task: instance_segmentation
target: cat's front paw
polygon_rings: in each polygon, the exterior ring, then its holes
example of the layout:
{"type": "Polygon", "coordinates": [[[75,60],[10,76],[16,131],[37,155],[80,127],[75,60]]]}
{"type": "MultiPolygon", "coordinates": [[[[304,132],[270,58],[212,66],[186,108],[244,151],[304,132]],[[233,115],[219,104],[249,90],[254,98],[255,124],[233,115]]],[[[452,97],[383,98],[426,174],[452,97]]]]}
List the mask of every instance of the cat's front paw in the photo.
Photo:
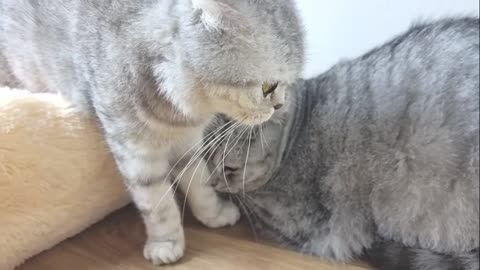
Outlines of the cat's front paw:
{"type": "Polygon", "coordinates": [[[217,228],[221,227],[234,225],[240,218],[240,212],[237,206],[230,201],[226,200],[221,200],[219,205],[217,209],[209,209],[205,212],[196,217],[206,226],[210,228],[217,228]]]}
{"type": "Polygon", "coordinates": [[[177,261],[182,257],[184,253],[185,245],[183,241],[148,241],[145,245],[143,253],[145,258],[150,261],[155,265],[171,264],[177,261]]]}

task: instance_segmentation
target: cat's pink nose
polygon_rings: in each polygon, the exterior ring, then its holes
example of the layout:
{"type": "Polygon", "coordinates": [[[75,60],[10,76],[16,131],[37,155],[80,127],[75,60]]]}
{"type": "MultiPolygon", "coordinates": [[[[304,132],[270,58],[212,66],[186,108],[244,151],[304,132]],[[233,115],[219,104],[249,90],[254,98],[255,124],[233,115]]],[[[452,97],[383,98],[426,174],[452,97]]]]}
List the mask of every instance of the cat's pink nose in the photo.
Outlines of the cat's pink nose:
{"type": "Polygon", "coordinates": [[[276,104],[272,107],[276,110],[278,110],[283,107],[283,104],[279,103],[280,104],[276,104]]]}

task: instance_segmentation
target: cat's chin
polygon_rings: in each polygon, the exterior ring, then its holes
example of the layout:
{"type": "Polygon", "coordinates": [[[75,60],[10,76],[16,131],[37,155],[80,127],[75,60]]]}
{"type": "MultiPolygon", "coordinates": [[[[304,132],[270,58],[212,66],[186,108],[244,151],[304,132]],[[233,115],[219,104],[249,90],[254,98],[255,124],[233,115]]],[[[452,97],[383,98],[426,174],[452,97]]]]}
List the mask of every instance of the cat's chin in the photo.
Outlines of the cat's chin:
{"type": "Polygon", "coordinates": [[[260,125],[266,122],[272,118],[273,114],[273,112],[269,114],[258,115],[246,116],[241,116],[235,115],[229,116],[236,121],[241,123],[242,125],[249,126],[255,126],[260,125]]]}

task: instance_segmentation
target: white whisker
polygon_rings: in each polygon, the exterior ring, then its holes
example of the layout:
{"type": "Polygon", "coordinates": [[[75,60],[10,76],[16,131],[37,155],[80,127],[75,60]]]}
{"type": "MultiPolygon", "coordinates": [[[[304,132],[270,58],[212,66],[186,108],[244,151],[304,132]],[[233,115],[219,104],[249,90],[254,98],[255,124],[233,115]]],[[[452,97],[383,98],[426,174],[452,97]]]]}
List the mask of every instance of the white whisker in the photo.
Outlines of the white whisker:
{"type": "MultiPolygon", "coordinates": [[[[266,136],[263,130],[263,122],[260,126],[260,131],[263,142],[264,141],[267,148],[270,148],[268,142],[266,138],[266,136]]],[[[262,142],[262,146],[263,148],[263,144],[262,142]]]]}
{"type": "MultiPolygon", "coordinates": [[[[202,162],[198,162],[198,163],[194,170],[190,179],[186,190],[184,195],[185,197],[183,202],[181,220],[183,225],[183,223],[184,217],[186,205],[187,203],[187,199],[191,184],[194,179],[194,175],[195,176],[198,169],[201,163],[202,162]]],[[[204,159],[208,152],[209,151],[205,151],[205,155],[202,156],[201,159],[204,159]]]]}
{"type": "Polygon", "coordinates": [[[231,138],[234,133],[234,131],[232,131],[228,137],[226,142],[225,145],[223,154],[222,159],[223,169],[222,169],[224,181],[228,190],[231,191],[230,187],[226,178],[225,169],[225,150],[227,149],[228,145],[229,142],[231,138]]]}
{"type": "Polygon", "coordinates": [[[217,128],[213,131],[208,134],[205,138],[202,138],[189,149],[182,155],[172,167],[165,177],[164,181],[166,181],[175,168],[178,164],[187,154],[200,145],[203,144],[205,139],[208,139],[214,136],[219,132],[226,126],[231,123],[232,123],[232,121],[228,121],[228,122],[221,126],[217,128]]]}
{"type": "Polygon", "coordinates": [[[240,198],[236,198],[239,206],[243,209],[243,213],[244,212],[251,229],[254,237],[255,241],[258,241],[258,236],[253,223],[252,218],[253,217],[254,217],[252,212],[247,206],[240,198]]]}
{"type": "MultiPolygon", "coordinates": [[[[241,138],[242,134],[243,135],[245,131],[246,133],[247,128],[245,128],[242,132],[235,137],[234,140],[236,140],[236,142],[234,144],[225,155],[226,157],[232,151],[238,142],[241,138]]],[[[215,168],[214,168],[209,176],[206,181],[207,184],[209,180],[210,180],[214,173],[223,163],[221,162],[219,162],[215,168]]]]}
{"type": "Polygon", "coordinates": [[[251,127],[249,134],[248,142],[248,146],[247,150],[245,163],[243,175],[243,180],[242,184],[243,194],[245,194],[245,179],[247,167],[249,155],[251,144],[251,139],[252,131],[253,127],[251,127]]]}
{"type": "MultiPolygon", "coordinates": [[[[214,139],[205,146],[204,145],[202,152],[194,159],[196,160],[201,156],[200,160],[205,158],[206,156],[210,151],[212,147],[218,147],[218,146],[217,142],[221,141],[227,134],[228,133],[232,133],[237,126],[241,124],[239,123],[234,123],[234,124],[222,133],[219,137],[214,139]],[[217,144],[217,146],[214,145],[217,144]]],[[[191,184],[201,163],[202,162],[198,162],[197,165],[194,170],[187,186],[187,188],[185,192],[185,196],[182,208],[182,221],[183,223],[184,214],[187,201],[187,199],[191,184]]],[[[178,176],[179,179],[183,176],[183,172],[182,171],[182,175],[178,176]]],[[[202,175],[203,173],[204,167],[202,170],[202,175]]],[[[177,181],[176,178],[175,181],[177,181]]]]}
{"type": "MultiPolygon", "coordinates": [[[[170,186],[163,195],[153,209],[155,210],[161,203],[165,197],[172,189],[187,170],[193,163],[198,157],[198,156],[202,154],[206,147],[212,143],[211,141],[207,146],[203,146],[198,148],[192,156],[187,164],[182,170],[178,176],[172,182],[170,186]]],[[[197,143],[195,145],[188,150],[179,159],[171,169],[167,175],[166,179],[164,181],[168,180],[168,177],[181,160],[185,157],[187,153],[188,153],[196,147],[198,147],[199,143],[197,143]]],[[[235,124],[228,128],[224,131],[220,133],[221,135],[222,136],[227,133],[230,129],[236,125],[236,122],[235,124]]],[[[226,124],[222,125],[222,127],[216,129],[215,134],[229,123],[232,121],[230,121],[226,124]]],[[[208,135],[207,138],[215,135],[214,134],[208,135]]],[[[200,142],[201,143],[203,143],[204,138],[202,138],[200,142]]],[[[176,193],[176,188],[175,191],[176,193]]]]}
{"type": "Polygon", "coordinates": [[[238,135],[233,139],[235,140],[234,144],[228,152],[227,154],[226,151],[227,147],[228,149],[228,140],[227,142],[224,149],[222,160],[223,161],[219,163],[219,165],[221,164],[223,165],[222,169],[224,181],[227,188],[230,193],[232,193],[232,191],[228,183],[225,172],[225,159],[232,150],[233,152],[233,150],[238,142],[246,131],[248,127],[244,127],[246,128],[238,135]]]}

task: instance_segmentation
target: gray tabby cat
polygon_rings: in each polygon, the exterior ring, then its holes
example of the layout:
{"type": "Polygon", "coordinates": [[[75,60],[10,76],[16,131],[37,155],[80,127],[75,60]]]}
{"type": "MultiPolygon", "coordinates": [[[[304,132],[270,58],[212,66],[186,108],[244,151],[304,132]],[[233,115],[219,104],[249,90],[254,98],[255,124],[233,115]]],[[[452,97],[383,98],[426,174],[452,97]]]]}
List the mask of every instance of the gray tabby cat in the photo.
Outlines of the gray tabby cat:
{"type": "Polygon", "coordinates": [[[185,245],[180,211],[176,203],[172,189],[177,184],[185,192],[194,215],[207,226],[214,228],[235,223],[240,215],[238,209],[232,202],[221,200],[210,185],[206,184],[209,174],[204,161],[199,157],[208,146],[201,146],[203,131],[215,113],[223,113],[244,124],[255,125],[268,120],[284,101],[286,86],[299,77],[303,63],[303,37],[293,0],[140,0],[3,0],[0,12],[0,69],[3,83],[19,84],[33,91],[51,90],[59,91],[80,107],[95,114],[104,131],[106,139],[133,199],[142,215],[146,226],[147,240],[143,255],[155,264],[172,263],[183,255],[185,245]]]}
{"type": "Polygon", "coordinates": [[[247,136],[237,132],[238,141],[232,139],[227,147],[225,142],[212,156],[209,166],[225,168],[216,170],[216,188],[223,192],[240,193],[235,197],[258,230],[292,248],[327,259],[343,261],[366,258],[372,265],[385,270],[479,270],[479,18],[458,19],[446,19],[430,24],[417,25],[404,34],[356,59],[339,63],[325,73],[313,79],[298,82],[290,92],[296,94],[282,123],[270,121],[263,125],[264,136],[257,130],[255,135],[247,136]]]}

